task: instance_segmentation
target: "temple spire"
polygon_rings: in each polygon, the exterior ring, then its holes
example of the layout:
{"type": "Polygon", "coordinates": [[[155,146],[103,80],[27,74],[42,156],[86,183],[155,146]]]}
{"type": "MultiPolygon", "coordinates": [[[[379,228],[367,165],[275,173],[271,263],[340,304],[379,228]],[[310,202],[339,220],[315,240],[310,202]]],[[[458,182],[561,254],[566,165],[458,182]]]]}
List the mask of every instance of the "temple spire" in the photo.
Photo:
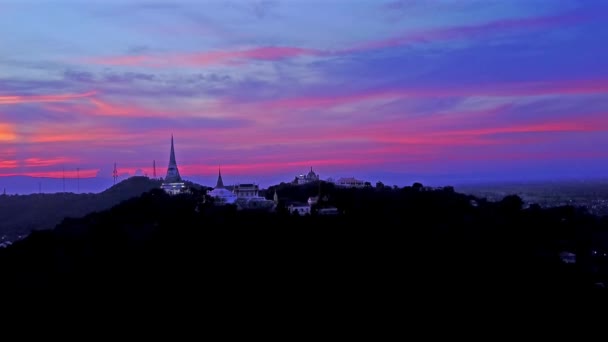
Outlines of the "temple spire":
{"type": "Polygon", "coordinates": [[[174,147],[174,142],[173,135],[171,135],[171,140],[170,159],[167,171],[167,174],[165,178],[165,182],[172,183],[181,182],[181,177],[179,173],[176,161],[174,147]]]}
{"type": "Polygon", "coordinates": [[[174,149],[174,142],[173,135],[171,135],[171,145],[170,156],[170,160],[169,164],[172,165],[176,165],[176,161],[174,149]]]}
{"type": "Polygon", "coordinates": [[[222,168],[218,167],[218,177],[215,189],[219,189],[224,188],[224,185],[221,174],[221,169],[222,168]]]}

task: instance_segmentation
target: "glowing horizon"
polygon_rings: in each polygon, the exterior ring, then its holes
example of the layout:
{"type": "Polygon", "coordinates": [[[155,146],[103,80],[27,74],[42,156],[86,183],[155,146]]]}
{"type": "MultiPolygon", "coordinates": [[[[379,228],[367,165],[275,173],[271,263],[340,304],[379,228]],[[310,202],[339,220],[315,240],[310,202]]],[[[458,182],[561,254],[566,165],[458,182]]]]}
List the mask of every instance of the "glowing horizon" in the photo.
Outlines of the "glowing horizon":
{"type": "Polygon", "coordinates": [[[112,178],[112,165],[116,162],[122,175],[151,174],[154,159],[158,177],[164,176],[168,162],[170,136],[174,133],[178,166],[183,178],[214,178],[219,164],[226,179],[263,179],[288,181],[312,167],[325,179],[351,176],[411,185],[409,174],[495,179],[575,177],[604,177],[608,162],[608,44],[608,6],[599,2],[581,1],[556,2],[552,0],[503,2],[412,0],[362,1],[131,1],[34,3],[8,0],[1,5],[0,32],[4,38],[0,51],[0,176],[73,177],[78,167],[80,178],[112,178]]]}

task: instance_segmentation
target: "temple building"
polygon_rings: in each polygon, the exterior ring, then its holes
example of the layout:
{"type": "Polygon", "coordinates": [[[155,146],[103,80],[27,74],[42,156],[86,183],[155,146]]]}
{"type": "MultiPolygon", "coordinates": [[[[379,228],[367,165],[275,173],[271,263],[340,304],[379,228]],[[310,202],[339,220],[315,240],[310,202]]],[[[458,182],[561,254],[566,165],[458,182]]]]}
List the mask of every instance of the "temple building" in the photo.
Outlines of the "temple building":
{"type": "Polygon", "coordinates": [[[275,202],[272,200],[267,200],[265,197],[259,196],[259,185],[254,183],[241,183],[234,186],[233,191],[237,198],[235,202],[239,209],[260,209],[269,210],[275,208],[275,202]]]}
{"type": "Polygon", "coordinates": [[[234,192],[238,198],[247,198],[245,199],[255,198],[259,197],[259,185],[258,185],[254,183],[245,183],[241,184],[237,184],[234,188],[234,192]]]}
{"type": "Polygon", "coordinates": [[[162,189],[169,194],[174,195],[181,193],[186,192],[186,187],[180,176],[176,161],[174,147],[173,135],[172,134],[171,139],[170,158],[166,176],[163,183],[161,185],[161,189],[162,189]]]}
{"type": "Polygon", "coordinates": [[[211,197],[214,199],[214,203],[219,205],[226,204],[234,204],[238,196],[231,191],[225,188],[221,174],[221,170],[218,168],[218,177],[217,182],[215,188],[207,193],[211,197]]]}
{"type": "Polygon", "coordinates": [[[305,184],[313,182],[319,181],[319,175],[316,174],[311,167],[309,173],[305,175],[303,174],[296,176],[296,180],[297,184],[305,184]]]}
{"type": "Polygon", "coordinates": [[[259,195],[259,185],[254,183],[239,183],[233,186],[229,186],[232,190],[228,190],[224,185],[221,172],[218,168],[218,177],[216,185],[213,190],[208,191],[208,195],[213,198],[214,204],[219,205],[232,204],[236,205],[239,210],[246,209],[260,209],[269,210],[275,208],[275,201],[266,199],[266,198],[259,195]]]}

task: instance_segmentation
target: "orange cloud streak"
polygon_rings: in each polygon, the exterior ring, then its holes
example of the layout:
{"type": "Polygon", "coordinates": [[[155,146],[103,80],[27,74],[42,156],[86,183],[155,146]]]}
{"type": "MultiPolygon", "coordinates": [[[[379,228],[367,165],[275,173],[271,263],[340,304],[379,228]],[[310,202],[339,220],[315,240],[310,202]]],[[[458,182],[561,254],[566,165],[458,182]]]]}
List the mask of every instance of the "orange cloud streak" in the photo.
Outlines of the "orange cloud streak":
{"type": "Polygon", "coordinates": [[[44,105],[44,108],[50,111],[64,113],[75,113],[90,116],[107,116],[130,117],[137,117],[141,118],[148,117],[166,117],[168,113],[157,109],[152,109],[132,104],[117,104],[99,98],[92,97],[87,99],[88,103],[84,102],[73,104],[64,103],[60,104],[44,105]]]}
{"type": "Polygon", "coordinates": [[[46,129],[43,131],[36,131],[29,137],[28,141],[34,143],[44,143],[67,142],[75,142],[96,141],[114,136],[115,132],[111,130],[99,128],[101,129],[89,130],[83,129],[83,130],[71,132],[52,131],[51,129],[46,129]]]}
{"type": "Polygon", "coordinates": [[[25,160],[25,166],[28,167],[45,167],[59,165],[66,163],[72,162],[75,160],[73,159],[64,157],[61,157],[57,158],[48,159],[36,158],[29,158],[25,160]]]}
{"type": "Polygon", "coordinates": [[[33,103],[56,102],[63,102],[78,99],[90,97],[97,93],[94,91],[84,93],[76,94],[63,94],[41,95],[16,95],[4,96],[0,95],[0,104],[14,104],[33,103]]]}
{"type": "Polygon", "coordinates": [[[13,125],[2,123],[0,123],[0,142],[3,142],[12,141],[16,139],[16,134],[13,125]]]}

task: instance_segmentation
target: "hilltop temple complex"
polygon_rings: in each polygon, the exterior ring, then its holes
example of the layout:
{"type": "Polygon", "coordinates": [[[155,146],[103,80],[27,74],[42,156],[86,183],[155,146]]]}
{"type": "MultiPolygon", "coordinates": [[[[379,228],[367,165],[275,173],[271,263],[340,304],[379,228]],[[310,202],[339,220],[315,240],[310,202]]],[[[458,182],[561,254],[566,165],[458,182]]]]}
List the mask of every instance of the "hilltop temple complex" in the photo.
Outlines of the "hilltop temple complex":
{"type": "MultiPolygon", "coordinates": [[[[271,210],[277,206],[278,200],[276,192],[274,200],[269,200],[259,194],[260,188],[258,184],[254,183],[238,183],[232,186],[225,187],[220,168],[218,168],[218,177],[215,187],[211,190],[207,191],[207,195],[213,199],[213,203],[217,205],[236,205],[238,209],[254,209],[271,210]]],[[[170,195],[175,195],[189,192],[189,191],[179,172],[175,156],[174,139],[172,134],[171,141],[169,162],[166,175],[160,188],[170,195]]],[[[299,185],[312,183],[320,181],[320,176],[314,172],[311,166],[309,173],[296,176],[294,183],[299,185]]],[[[363,187],[364,182],[351,177],[349,178],[341,178],[338,182],[334,182],[337,186],[348,187],[363,187]]],[[[307,205],[303,205],[302,208],[298,207],[298,212],[302,214],[309,213],[311,209],[319,200],[319,196],[313,196],[308,199],[307,205]]]]}

